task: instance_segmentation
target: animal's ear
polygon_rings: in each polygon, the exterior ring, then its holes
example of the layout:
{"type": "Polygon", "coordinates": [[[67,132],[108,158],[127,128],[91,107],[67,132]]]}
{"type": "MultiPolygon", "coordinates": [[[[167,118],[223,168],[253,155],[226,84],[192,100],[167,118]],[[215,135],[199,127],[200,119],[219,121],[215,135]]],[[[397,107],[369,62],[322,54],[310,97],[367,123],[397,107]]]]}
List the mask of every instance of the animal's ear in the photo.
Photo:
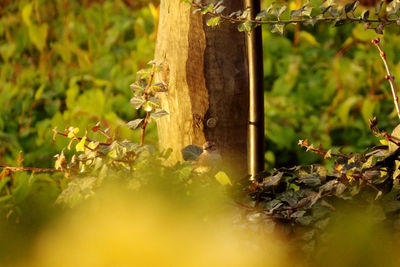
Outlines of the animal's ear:
{"type": "Polygon", "coordinates": [[[200,158],[199,157],[203,152],[203,148],[200,147],[195,145],[189,145],[182,149],[181,152],[184,160],[187,161],[196,161],[200,158]]]}

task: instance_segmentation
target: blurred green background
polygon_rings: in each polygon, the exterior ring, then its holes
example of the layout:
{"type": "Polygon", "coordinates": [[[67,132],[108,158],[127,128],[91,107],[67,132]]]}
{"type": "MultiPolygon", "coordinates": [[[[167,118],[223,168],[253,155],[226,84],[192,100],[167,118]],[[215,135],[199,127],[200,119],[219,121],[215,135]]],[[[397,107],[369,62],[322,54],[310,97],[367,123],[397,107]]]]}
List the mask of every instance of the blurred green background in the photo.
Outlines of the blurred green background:
{"type": "MultiPolygon", "coordinates": [[[[20,1],[3,1],[0,10],[0,158],[3,163],[13,164],[19,151],[23,152],[25,159],[24,164],[39,167],[52,166],[54,154],[58,153],[67,141],[59,138],[52,142],[52,130],[55,126],[62,130],[69,124],[83,129],[99,121],[112,129],[114,135],[138,141],[139,133],[128,130],[123,124],[141,115],[129,104],[131,93],[129,86],[135,79],[135,73],[153,57],[158,19],[157,1],[118,0],[114,1],[98,0],[40,0],[20,1]]],[[[336,28],[331,25],[303,26],[288,26],[283,37],[269,32],[268,26],[263,28],[264,44],[266,135],[266,156],[268,168],[315,162],[319,157],[303,151],[296,145],[299,139],[309,139],[326,147],[342,147],[345,152],[358,152],[378,142],[368,130],[368,121],[374,114],[379,117],[380,127],[389,131],[395,127],[396,119],[388,84],[384,79],[384,68],[376,49],[369,41],[377,36],[374,31],[364,31],[363,26],[355,24],[336,28]]],[[[383,45],[394,74],[400,77],[400,55],[397,51],[400,39],[398,26],[386,29],[383,45]]],[[[148,129],[147,142],[157,144],[157,138],[154,123],[148,129]]],[[[290,9],[298,8],[301,2],[295,0],[288,5],[290,9]]],[[[320,1],[312,1],[312,6],[319,6],[320,1]]],[[[263,1],[265,8],[273,1],[263,1]]]]}

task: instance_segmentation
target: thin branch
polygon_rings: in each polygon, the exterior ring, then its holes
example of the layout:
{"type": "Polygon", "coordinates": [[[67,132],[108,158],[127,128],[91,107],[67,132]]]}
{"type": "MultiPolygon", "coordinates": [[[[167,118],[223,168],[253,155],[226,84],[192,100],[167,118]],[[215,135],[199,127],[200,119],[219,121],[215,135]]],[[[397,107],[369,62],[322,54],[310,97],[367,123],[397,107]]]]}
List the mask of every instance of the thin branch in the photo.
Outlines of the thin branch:
{"type": "Polygon", "coordinates": [[[371,41],[376,47],[377,47],[380,52],[380,55],[385,66],[387,74],[385,77],[385,78],[390,84],[393,97],[394,104],[399,118],[400,120],[400,108],[398,102],[398,97],[396,93],[394,82],[395,77],[393,76],[391,72],[387,61],[385,52],[382,49],[380,45],[380,40],[381,39],[377,38],[371,41]]]}
{"type": "MultiPolygon", "coordinates": [[[[68,134],[66,134],[57,130],[54,129],[53,132],[54,130],[55,135],[60,135],[66,137],[68,137],[68,134]]],[[[110,143],[99,142],[99,145],[102,146],[109,146],[112,144],[110,143]]],[[[94,140],[87,137],[86,140],[86,141],[91,142],[98,142],[94,140]]],[[[82,137],[79,137],[75,136],[74,138],[78,140],[82,140],[82,137]]]]}
{"type": "Polygon", "coordinates": [[[141,144],[139,145],[143,146],[144,144],[145,131],[149,120],[150,114],[150,112],[147,112],[143,124],[141,128],[141,144]]]}
{"type": "Polygon", "coordinates": [[[0,165],[0,168],[6,169],[11,171],[13,172],[17,172],[30,171],[38,173],[47,172],[63,172],[63,170],[61,170],[50,168],[45,168],[27,167],[15,167],[4,165],[0,165]]]}

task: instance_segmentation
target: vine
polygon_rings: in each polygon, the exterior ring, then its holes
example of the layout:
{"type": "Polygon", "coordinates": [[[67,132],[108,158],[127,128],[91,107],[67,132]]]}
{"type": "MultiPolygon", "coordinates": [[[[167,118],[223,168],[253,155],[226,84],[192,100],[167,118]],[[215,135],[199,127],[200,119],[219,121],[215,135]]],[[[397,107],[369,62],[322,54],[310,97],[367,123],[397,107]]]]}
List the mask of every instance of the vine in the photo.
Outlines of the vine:
{"type": "Polygon", "coordinates": [[[326,0],[318,9],[310,5],[309,0],[298,9],[290,11],[289,19],[281,19],[288,9],[286,5],[280,6],[272,4],[266,9],[258,13],[254,18],[249,18],[250,14],[249,9],[241,10],[228,14],[224,12],[226,8],[223,4],[225,0],[215,1],[214,3],[202,4],[200,0],[180,0],[182,1],[191,4],[194,9],[194,13],[200,12],[205,15],[208,15],[212,18],[208,18],[206,24],[213,27],[217,26],[224,21],[238,25],[238,30],[242,32],[251,32],[256,26],[271,25],[271,32],[282,34],[287,24],[302,24],[314,26],[316,23],[323,22],[330,23],[334,22],[336,27],[351,23],[364,23],[365,29],[373,29],[379,34],[383,34],[383,29],[387,26],[394,24],[400,25],[400,0],[394,0],[386,6],[384,1],[380,1],[375,7],[374,18],[370,18],[370,10],[365,10],[359,14],[355,14],[360,2],[356,1],[347,4],[343,7],[334,0],[326,0]]]}

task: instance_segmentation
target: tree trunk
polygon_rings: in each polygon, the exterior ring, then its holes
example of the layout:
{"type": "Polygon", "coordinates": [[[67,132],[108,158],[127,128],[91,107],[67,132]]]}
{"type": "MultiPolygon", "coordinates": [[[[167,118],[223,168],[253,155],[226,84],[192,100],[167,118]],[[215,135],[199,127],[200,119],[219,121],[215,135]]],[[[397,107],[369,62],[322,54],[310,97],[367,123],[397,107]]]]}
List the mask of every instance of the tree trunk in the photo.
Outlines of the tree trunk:
{"type": "MultiPolygon", "coordinates": [[[[247,142],[248,120],[248,74],[246,44],[246,35],[238,31],[235,25],[225,22],[218,26],[212,28],[206,25],[207,18],[199,13],[193,15],[193,9],[190,5],[179,0],[161,0],[159,27],[156,48],[156,62],[163,65],[163,70],[157,77],[168,85],[168,92],[160,96],[163,108],[170,114],[158,120],[158,130],[161,149],[173,148],[173,152],[170,161],[174,162],[182,160],[181,149],[190,144],[202,146],[207,140],[215,142],[220,152],[225,166],[230,166],[230,173],[240,176],[247,174],[247,142]]],[[[224,3],[227,13],[243,9],[243,3],[239,0],[231,0],[224,3]]]]}

